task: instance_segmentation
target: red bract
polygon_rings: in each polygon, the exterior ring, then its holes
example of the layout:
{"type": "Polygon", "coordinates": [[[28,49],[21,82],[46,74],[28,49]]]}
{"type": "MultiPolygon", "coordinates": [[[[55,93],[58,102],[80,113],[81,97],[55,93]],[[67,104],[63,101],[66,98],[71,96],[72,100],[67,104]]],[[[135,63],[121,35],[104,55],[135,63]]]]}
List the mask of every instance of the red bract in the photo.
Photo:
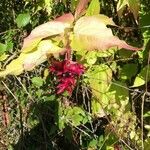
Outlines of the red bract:
{"type": "Polygon", "coordinates": [[[63,93],[65,90],[68,91],[69,94],[71,94],[73,90],[76,83],[76,79],[72,77],[68,77],[66,78],[62,78],[62,81],[61,79],[57,87],[58,91],[57,89],[57,94],[63,93]]]}
{"type": "Polygon", "coordinates": [[[62,92],[66,91],[70,94],[71,94],[75,86],[77,78],[81,76],[84,72],[85,71],[85,67],[81,64],[79,64],[76,62],[68,60],[66,60],[61,62],[57,61],[54,61],[50,67],[50,72],[56,75],[58,81],[57,90],[57,94],[64,93],[62,92]]]}

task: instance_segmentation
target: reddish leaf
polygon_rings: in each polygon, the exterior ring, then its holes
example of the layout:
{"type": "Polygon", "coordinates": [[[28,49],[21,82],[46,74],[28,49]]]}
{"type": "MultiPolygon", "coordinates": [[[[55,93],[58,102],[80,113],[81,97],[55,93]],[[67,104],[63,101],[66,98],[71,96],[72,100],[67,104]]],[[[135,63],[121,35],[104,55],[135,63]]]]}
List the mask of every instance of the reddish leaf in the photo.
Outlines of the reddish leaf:
{"type": "Polygon", "coordinates": [[[131,50],[138,50],[140,49],[129,45],[124,41],[115,36],[113,36],[111,29],[107,28],[106,26],[107,24],[111,24],[113,23],[111,19],[107,17],[104,17],[104,15],[99,15],[97,16],[89,16],[80,18],[76,23],[75,27],[74,28],[74,37],[72,43],[72,48],[74,49],[78,49],[83,50],[81,49],[92,50],[105,50],[110,48],[116,46],[120,48],[123,48],[131,50]]]}
{"type": "Polygon", "coordinates": [[[71,27],[70,26],[70,25],[73,21],[74,20],[72,14],[64,14],[64,15],[60,17],[55,19],[54,21],[50,21],[41,25],[37,27],[33,30],[32,31],[30,35],[26,38],[24,40],[22,51],[27,52],[29,52],[33,50],[42,39],[47,37],[60,34],[64,33],[65,28],[71,27]]]}
{"type": "Polygon", "coordinates": [[[66,14],[65,14],[55,19],[54,21],[58,21],[66,23],[70,23],[71,24],[74,20],[74,16],[70,13],[66,14]]]}
{"type": "Polygon", "coordinates": [[[75,14],[75,18],[78,18],[81,14],[82,13],[84,12],[89,1],[90,0],[80,0],[77,6],[75,14]]]}

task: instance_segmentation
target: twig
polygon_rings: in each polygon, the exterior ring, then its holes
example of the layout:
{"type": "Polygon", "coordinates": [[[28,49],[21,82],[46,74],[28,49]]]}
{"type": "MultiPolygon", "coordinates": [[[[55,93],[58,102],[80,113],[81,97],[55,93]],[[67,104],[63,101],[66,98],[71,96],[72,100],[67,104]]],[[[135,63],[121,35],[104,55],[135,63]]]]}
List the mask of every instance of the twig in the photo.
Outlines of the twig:
{"type": "Polygon", "coordinates": [[[20,31],[20,29],[10,29],[6,31],[0,33],[0,35],[2,35],[8,32],[13,31],[20,31]]]}
{"type": "Polygon", "coordinates": [[[150,53],[149,51],[148,62],[148,67],[146,71],[146,77],[145,82],[146,80],[145,87],[145,92],[142,97],[141,111],[141,137],[142,143],[141,147],[142,145],[142,150],[144,150],[144,135],[143,131],[144,125],[144,121],[143,117],[144,113],[144,105],[145,97],[148,92],[147,88],[148,90],[147,80],[148,82],[149,70],[150,66],[149,65],[150,57],[150,53]]]}
{"type": "Polygon", "coordinates": [[[126,148],[127,146],[130,150],[134,150],[136,149],[132,149],[124,140],[120,139],[121,142],[126,145],[126,148]]]}

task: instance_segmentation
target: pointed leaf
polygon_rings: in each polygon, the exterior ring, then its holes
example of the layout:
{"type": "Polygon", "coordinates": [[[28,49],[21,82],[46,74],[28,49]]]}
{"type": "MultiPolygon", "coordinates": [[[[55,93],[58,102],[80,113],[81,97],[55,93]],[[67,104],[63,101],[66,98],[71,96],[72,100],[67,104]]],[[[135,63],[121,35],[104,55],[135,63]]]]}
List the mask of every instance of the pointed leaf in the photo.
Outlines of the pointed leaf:
{"type": "Polygon", "coordinates": [[[132,13],[133,13],[135,20],[137,20],[140,6],[140,4],[139,0],[119,0],[117,4],[117,10],[119,17],[121,16],[126,5],[127,5],[132,13]]]}
{"type": "Polygon", "coordinates": [[[0,71],[0,77],[4,77],[8,75],[18,75],[22,73],[24,69],[23,66],[23,62],[24,60],[27,56],[27,54],[23,54],[25,53],[21,54],[17,59],[15,59],[12,61],[7,65],[5,70],[4,71],[0,71]]]}
{"type": "Polygon", "coordinates": [[[126,5],[128,5],[128,0],[119,0],[117,4],[117,12],[119,17],[121,17],[121,16],[126,5]]]}
{"type": "Polygon", "coordinates": [[[143,67],[140,73],[136,76],[134,83],[132,87],[137,87],[145,84],[145,83],[150,81],[150,69],[148,64],[146,67],[145,65],[144,69],[143,67]]]}
{"type": "Polygon", "coordinates": [[[67,23],[71,24],[74,20],[74,15],[73,17],[72,13],[69,13],[65,14],[55,19],[54,21],[59,21],[60,22],[67,23]]]}
{"type": "Polygon", "coordinates": [[[109,18],[106,16],[102,15],[98,15],[96,16],[88,16],[80,18],[76,23],[74,29],[74,33],[73,40],[71,44],[73,49],[82,50],[80,49],[93,50],[105,50],[112,47],[116,46],[120,48],[123,48],[131,50],[138,50],[140,49],[129,45],[124,41],[115,36],[113,36],[111,29],[107,28],[106,25],[109,24],[113,25],[113,21],[109,18]]]}
{"type": "Polygon", "coordinates": [[[25,52],[29,52],[33,50],[34,50],[35,47],[36,49],[37,44],[44,38],[51,36],[57,35],[59,34],[63,34],[65,29],[65,28],[69,28],[70,27],[70,23],[74,22],[73,21],[73,16],[70,14],[65,14],[65,15],[58,18],[53,21],[50,21],[41,25],[37,27],[33,30],[32,31],[30,35],[26,38],[24,40],[22,51],[25,52]],[[66,22],[67,20],[65,20],[67,17],[68,21],[69,23],[66,22]]]}
{"type": "Polygon", "coordinates": [[[4,77],[8,75],[20,75],[24,70],[28,71],[33,69],[38,65],[42,63],[47,60],[47,54],[58,54],[62,52],[63,50],[63,49],[56,46],[49,40],[44,40],[39,43],[37,50],[30,53],[24,53],[22,52],[19,57],[11,62],[7,65],[5,70],[4,71],[0,71],[0,77],[4,77]]]}
{"type": "Polygon", "coordinates": [[[133,14],[135,19],[136,20],[137,20],[139,12],[140,6],[140,1],[138,0],[128,0],[128,4],[129,8],[133,14]]]}
{"type": "Polygon", "coordinates": [[[82,14],[80,13],[84,13],[84,12],[89,1],[90,0],[79,0],[79,2],[76,9],[75,14],[75,18],[77,18],[82,14]]]}
{"type": "Polygon", "coordinates": [[[100,4],[99,0],[92,0],[86,12],[86,16],[98,15],[100,12],[100,4]]]}

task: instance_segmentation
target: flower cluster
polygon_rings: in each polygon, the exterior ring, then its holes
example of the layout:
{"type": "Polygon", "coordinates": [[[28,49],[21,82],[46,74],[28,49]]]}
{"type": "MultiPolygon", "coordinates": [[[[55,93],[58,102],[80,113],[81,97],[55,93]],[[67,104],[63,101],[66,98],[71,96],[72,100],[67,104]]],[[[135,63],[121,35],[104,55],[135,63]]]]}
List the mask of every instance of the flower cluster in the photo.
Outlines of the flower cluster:
{"type": "Polygon", "coordinates": [[[85,67],[81,64],[79,64],[76,62],[69,60],[65,60],[61,62],[59,61],[54,61],[50,67],[50,72],[56,75],[58,83],[57,88],[57,94],[63,93],[64,91],[68,91],[69,94],[71,94],[76,84],[76,82],[77,78],[81,76],[84,72],[85,71],[85,67]]]}

